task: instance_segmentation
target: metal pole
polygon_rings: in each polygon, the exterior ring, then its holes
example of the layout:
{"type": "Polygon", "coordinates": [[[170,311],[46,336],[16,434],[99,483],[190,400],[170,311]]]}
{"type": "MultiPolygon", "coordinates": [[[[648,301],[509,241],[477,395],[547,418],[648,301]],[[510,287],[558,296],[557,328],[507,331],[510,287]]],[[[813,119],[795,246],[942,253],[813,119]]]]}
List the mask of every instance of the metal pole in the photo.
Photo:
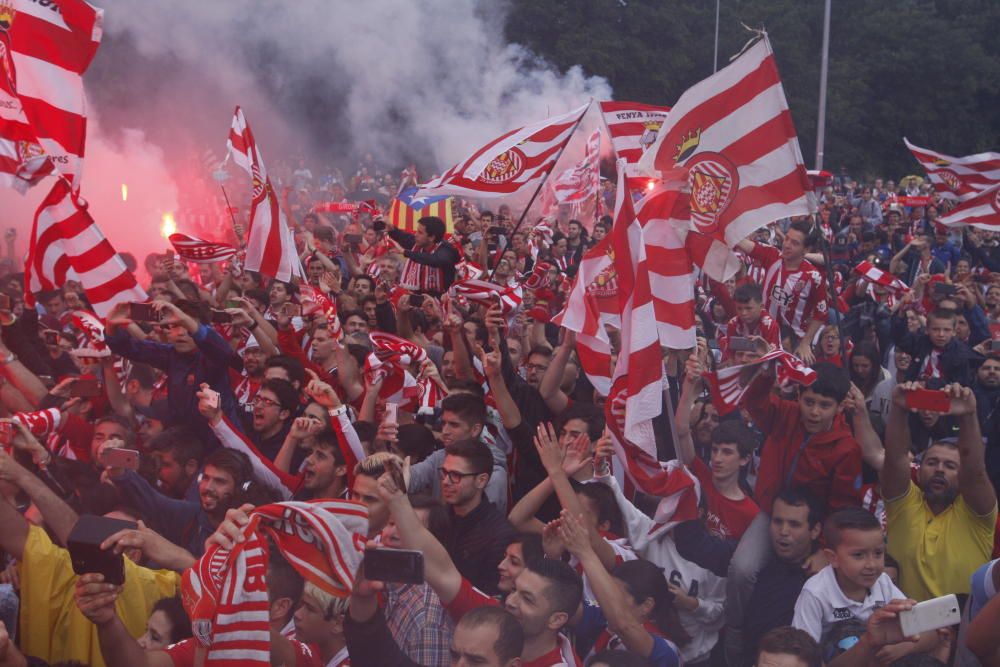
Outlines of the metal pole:
{"type": "Polygon", "coordinates": [[[815,169],[822,170],[824,162],[824,155],[827,85],[829,50],[831,7],[831,0],[825,0],[820,79],[819,102],[816,145],[815,169]]]}
{"type": "Polygon", "coordinates": [[[713,75],[717,70],[718,61],[719,39],[720,8],[720,0],[716,0],[715,23],[714,55],[713,60],[713,75]]]}

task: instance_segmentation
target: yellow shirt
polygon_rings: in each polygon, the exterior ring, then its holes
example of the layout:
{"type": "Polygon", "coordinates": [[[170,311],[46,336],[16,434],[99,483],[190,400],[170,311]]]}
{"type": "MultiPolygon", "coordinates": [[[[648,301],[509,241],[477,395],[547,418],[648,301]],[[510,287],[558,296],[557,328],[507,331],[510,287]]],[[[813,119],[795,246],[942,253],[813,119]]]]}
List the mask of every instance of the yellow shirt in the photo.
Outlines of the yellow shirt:
{"type": "MultiPolygon", "coordinates": [[[[73,571],[69,552],[53,543],[42,528],[31,525],[25,545],[23,560],[20,567],[21,597],[19,632],[22,652],[26,655],[40,658],[48,662],[77,661],[96,667],[105,667],[99,644],[97,629],[78,609],[73,595],[77,577],[73,571]]],[[[131,635],[137,638],[143,634],[154,603],[161,598],[178,595],[180,575],[171,571],[144,568],[125,558],[125,583],[116,603],[116,611],[131,635]]]]}
{"type": "Polygon", "coordinates": [[[952,506],[935,516],[925,501],[922,490],[912,482],[903,497],[885,503],[887,518],[888,552],[900,564],[900,588],[909,597],[921,601],[951,593],[970,593],[970,578],[974,571],[991,558],[997,515],[997,506],[985,516],[976,515],[959,494],[952,506]]]}

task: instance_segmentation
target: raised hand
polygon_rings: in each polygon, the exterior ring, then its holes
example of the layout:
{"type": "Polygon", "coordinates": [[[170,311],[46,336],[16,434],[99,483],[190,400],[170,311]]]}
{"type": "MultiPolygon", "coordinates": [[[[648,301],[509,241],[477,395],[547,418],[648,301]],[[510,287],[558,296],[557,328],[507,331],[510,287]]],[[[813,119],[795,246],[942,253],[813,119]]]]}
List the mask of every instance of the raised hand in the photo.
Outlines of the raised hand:
{"type": "Polygon", "coordinates": [[[551,475],[562,473],[563,469],[563,461],[566,453],[560,445],[554,428],[551,423],[538,425],[534,439],[535,448],[546,471],[551,475]]]}
{"type": "Polygon", "coordinates": [[[113,620],[116,615],[115,604],[122,587],[104,582],[104,575],[97,573],[88,573],[80,576],[75,584],[74,595],[78,609],[89,620],[96,625],[104,625],[113,620]]]}
{"type": "Polygon", "coordinates": [[[227,511],[224,519],[219,525],[216,530],[206,541],[205,546],[206,550],[212,545],[217,544],[223,548],[229,550],[233,549],[237,544],[246,541],[242,530],[250,521],[250,513],[255,507],[248,503],[237,508],[233,508],[227,511]]]}
{"type": "Polygon", "coordinates": [[[570,553],[579,558],[585,553],[592,550],[589,532],[582,521],[582,517],[575,516],[566,510],[562,510],[560,516],[559,529],[559,534],[567,549],[570,553]]]}

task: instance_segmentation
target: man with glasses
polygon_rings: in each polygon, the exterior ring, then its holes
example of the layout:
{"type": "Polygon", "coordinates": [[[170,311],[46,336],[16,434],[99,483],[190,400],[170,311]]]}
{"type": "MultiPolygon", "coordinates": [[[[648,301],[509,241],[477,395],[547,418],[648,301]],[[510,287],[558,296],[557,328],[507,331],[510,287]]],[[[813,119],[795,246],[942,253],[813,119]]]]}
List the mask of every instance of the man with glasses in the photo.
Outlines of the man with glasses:
{"type": "Polygon", "coordinates": [[[493,469],[493,456],[487,445],[476,439],[463,439],[446,445],[443,463],[438,469],[443,501],[447,506],[450,526],[445,545],[459,572],[476,587],[491,595],[499,593],[497,567],[503,559],[506,546],[514,536],[515,531],[504,514],[484,494],[493,469]]]}
{"type": "Polygon", "coordinates": [[[299,404],[299,394],[289,382],[277,379],[264,380],[252,403],[250,440],[262,455],[273,461],[279,452],[287,434],[299,404]]]}

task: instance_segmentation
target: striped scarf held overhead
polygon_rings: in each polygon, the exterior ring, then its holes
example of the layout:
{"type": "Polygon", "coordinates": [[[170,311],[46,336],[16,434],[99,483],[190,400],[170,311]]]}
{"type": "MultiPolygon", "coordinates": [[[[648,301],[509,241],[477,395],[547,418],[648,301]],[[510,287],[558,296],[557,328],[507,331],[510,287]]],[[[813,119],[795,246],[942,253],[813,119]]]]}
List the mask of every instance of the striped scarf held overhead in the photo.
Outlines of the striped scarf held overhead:
{"type": "Polygon", "coordinates": [[[776,380],[781,387],[794,383],[809,387],[816,379],[817,375],[816,371],[808,367],[795,355],[780,349],[775,349],[746,364],[730,366],[714,371],[706,371],[702,375],[709,387],[713,404],[721,417],[737,409],[753,376],[749,369],[771,362],[776,363],[776,380]]]}
{"type": "Polygon", "coordinates": [[[310,502],[283,502],[259,507],[250,514],[250,522],[242,529],[245,540],[230,551],[214,544],[182,577],[182,600],[191,619],[194,635],[207,650],[205,667],[268,667],[270,663],[270,636],[267,576],[269,540],[306,581],[334,597],[347,597],[351,593],[356,572],[361,563],[368,526],[368,509],[358,502],[339,500],[323,500],[310,502]]]}

